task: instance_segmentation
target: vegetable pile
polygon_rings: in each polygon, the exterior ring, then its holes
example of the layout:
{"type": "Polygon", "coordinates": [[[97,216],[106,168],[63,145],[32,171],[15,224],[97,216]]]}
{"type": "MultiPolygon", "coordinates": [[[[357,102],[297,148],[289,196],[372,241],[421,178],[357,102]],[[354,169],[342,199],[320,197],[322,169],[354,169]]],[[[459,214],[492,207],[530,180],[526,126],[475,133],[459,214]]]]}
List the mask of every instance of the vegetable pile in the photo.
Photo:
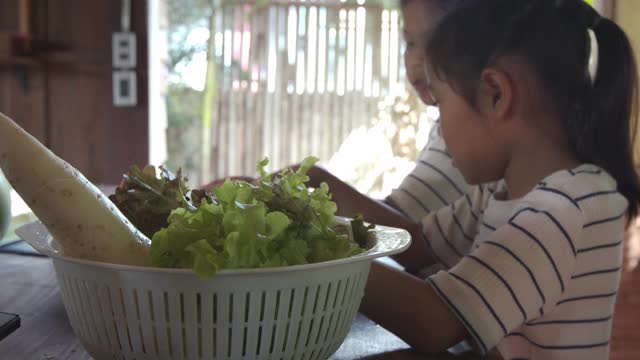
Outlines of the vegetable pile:
{"type": "Polygon", "coordinates": [[[348,257],[363,252],[366,245],[366,239],[372,226],[365,226],[362,217],[358,216],[351,224],[353,240],[346,231],[335,228],[336,205],[331,199],[328,186],[325,182],[318,188],[311,190],[304,185],[310,179],[306,174],[318,159],[309,156],[297,170],[286,169],[274,176],[264,171],[269,160],[260,161],[257,166],[259,177],[255,183],[227,180],[221,185],[208,192],[188,189],[179,171],[175,177],[163,168],[158,179],[154,168],[149,166],[142,170],[133,166],[111,199],[137,228],[151,238],[151,261],[154,266],[173,268],[192,268],[200,277],[212,277],[219,269],[232,268],[255,268],[297,265],[331,260],[348,257]]]}

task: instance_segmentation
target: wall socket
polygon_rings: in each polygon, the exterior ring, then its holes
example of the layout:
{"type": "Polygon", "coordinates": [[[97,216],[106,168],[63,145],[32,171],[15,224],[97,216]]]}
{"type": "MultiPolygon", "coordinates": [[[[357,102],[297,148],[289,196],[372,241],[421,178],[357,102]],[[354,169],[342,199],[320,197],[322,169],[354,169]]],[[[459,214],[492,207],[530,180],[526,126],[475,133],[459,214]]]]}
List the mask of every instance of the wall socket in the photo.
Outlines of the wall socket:
{"type": "Polygon", "coordinates": [[[136,35],[131,32],[117,32],[112,34],[112,66],[115,68],[135,68],[137,63],[136,54],[136,35]]]}
{"type": "Polygon", "coordinates": [[[115,106],[135,106],[137,103],[137,87],[136,72],[133,70],[113,70],[113,102],[115,106]]]}

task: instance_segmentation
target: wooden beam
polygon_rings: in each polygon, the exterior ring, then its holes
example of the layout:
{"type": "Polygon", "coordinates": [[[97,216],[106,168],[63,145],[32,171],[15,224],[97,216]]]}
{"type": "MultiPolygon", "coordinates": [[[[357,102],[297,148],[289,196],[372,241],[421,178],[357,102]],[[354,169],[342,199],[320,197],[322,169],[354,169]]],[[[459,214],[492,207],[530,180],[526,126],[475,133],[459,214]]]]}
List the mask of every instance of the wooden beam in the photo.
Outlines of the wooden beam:
{"type": "Polygon", "coordinates": [[[29,34],[31,30],[30,23],[30,18],[31,0],[19,0],[18,5],[18,32],[22,34],[29,34]]]}

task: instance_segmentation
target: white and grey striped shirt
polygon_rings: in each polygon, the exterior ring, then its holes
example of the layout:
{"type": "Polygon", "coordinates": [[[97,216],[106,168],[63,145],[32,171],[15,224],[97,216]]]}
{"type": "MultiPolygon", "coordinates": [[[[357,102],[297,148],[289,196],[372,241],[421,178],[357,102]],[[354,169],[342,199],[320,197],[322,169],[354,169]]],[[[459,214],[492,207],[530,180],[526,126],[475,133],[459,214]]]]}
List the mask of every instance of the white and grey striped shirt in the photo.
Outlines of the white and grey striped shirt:
{"type": "Polygon", "coordinates": [[[612,318],[623,256],[622,247],[624,220],[628,201],[617,192],[615,181],[603,170],[593,165],[585,164],[574,169],[559,171],[547,177],[526,196],[518,200],[500,201],[498,196],[504,189],[503,183],[473,187],[469,193],[450,205],[428,215],[422,221],[424,232],[436,258],[446,269],[430,277],[428,281],[468,329],[478,349],[484,353],[496,346],[505,359],[582,359],[608,359],[612,318]]]}
{"type": "Polygon", "coordinates": [[[393,205],[411,219],[417,222],[429,213],[449,204],[457,200],[469,191],[469,187],[460,172],[453,166],[451,157],[447,152],[445,144],[438,131],[440,124],[436,123],[430,134],[428,143],[418,156],[414,170],[406,177],[398,188],[393,190],[388,198],[393,205]]]}

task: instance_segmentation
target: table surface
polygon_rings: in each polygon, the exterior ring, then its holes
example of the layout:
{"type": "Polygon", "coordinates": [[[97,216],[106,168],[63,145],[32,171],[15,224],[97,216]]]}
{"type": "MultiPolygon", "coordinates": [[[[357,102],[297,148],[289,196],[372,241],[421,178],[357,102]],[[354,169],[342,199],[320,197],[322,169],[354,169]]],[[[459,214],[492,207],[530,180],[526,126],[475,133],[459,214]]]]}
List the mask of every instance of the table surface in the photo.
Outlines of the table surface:
{"type": "MultiPolygon", "coordinates": [[[[0,311],[21,315],[21,327],[0,342],[0,360],[20,359],[65,360],[86,360],[91,358],[81,345],[71,329],[57,284],[51,260],[47,258],[0,253],[0,311]]],[[[339,350],[332,356],[332,360],[372,359],[389,360],[438,360],[451,359],[462,360],[473,359],[468,355],[453,355],[449,354],[424,356],[417,354],[409,349],[408,345],[392,334],[363,316],[358,314],[345,341],[339,350]]]]}

